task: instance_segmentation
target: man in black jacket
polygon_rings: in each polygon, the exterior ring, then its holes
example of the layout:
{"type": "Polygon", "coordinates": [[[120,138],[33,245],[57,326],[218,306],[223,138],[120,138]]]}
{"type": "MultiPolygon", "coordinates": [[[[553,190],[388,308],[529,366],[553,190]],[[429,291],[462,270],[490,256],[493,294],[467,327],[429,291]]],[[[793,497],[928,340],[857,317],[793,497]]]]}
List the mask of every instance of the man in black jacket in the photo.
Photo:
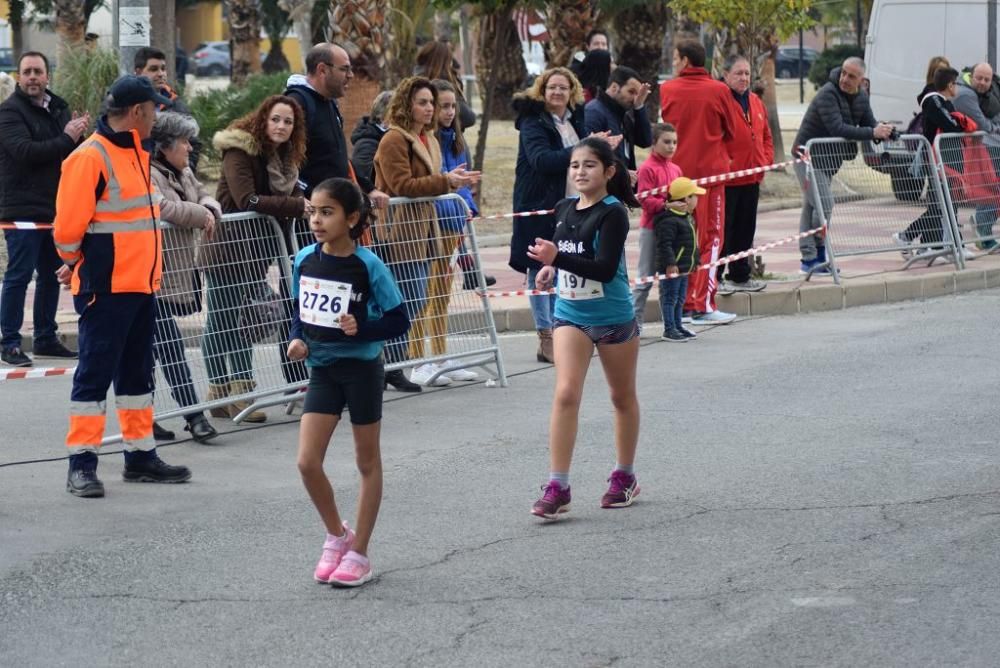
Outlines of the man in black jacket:
{"type": "MultiPolygon", "coordinates": [[[[66,102],[48,90],[48,59],[40,52],[25,52],[19,60],[19,82],[14,94],[0,106],[0,222],[52,223],[55,213],[55,198],[61,173],[61,163],[77,146],[89,124],[89,116],[72,114],[66,102]]],[[[24,316],[24,304],[28,285],[37,270],[33,310],[33,351],[35,355],[75,360],[77,354],[58,341],[55,317],[59,298],[59,284],[55,273],[63,264],[56,251],[51,231],[6,229],[4,233],[7,246],[8,262],[0,295],[0,359],[7,364],[21,367],[32,366],[32,360],[23,351],[20,331],[24,316]]]]}
{"type": "MultiPolygon", "coordinates": [[[[288,78],[285,94],[297,101],[303,110],[307,127],[307,146],[306,161],[300,172],[300,179],[303,183],[306,196],[310,196],[313,188],[326,179],[335,177],[352,179],[353,170],[350,164],[343,124],[343,120],[336,99],[343,97],[354,72],[347,51],[339,45],[328,43],[320,43],[311,48],[305,57],[306,75],[293,75],[288,78]]],[[[374,184],[365,175],[357,174],[354,178],[372,200],[374,206],[381,208],[388,204],[388,196],[374,188],[374,184]]]]}
{"type": "Polygon", "coordinates": [[[618,66],[611,74],[606,90],[600,91],[595,99],[585,105],[586,133],[609,131],[612,136],[620,134],[624,137],[615,152],[629,169],[633,186],[636,181],[636,166],[635,147],[649,148],[652,144],[652,128],[645,106],[646,101],[651,90],[650,84],[641,82],[638,73],[632,69],[624,66],[618,66]]]}
{"type": "MultiPolygon", "coordinates": [[[[827,83],[819,90],[807,109],[794,142],[794,151],[797,158],[810,139],[835,137],[850,140],[851,143],[819,144],[810,156],[815,183],[819,191],[823,210],[822,218],[815,210],[805,163],[796,163],[795,170],[803,191],[803,206],[800,221],[800,232],[808,231],[829,222],[833,206],[831,181],[845,160],[852,160],[857,152],[857,141],[885,140],[889,138],[893,130],[893,126],[875,121],[868,96],[861,88],[865,73],[865,62],[859,58],[852,57],[845,60],[842,66],[833,70],[827,83]]],[[[826,263],[825,245],[814,234],[800,239],[801,269],[802,273],[829,273],[826,263]]]]}

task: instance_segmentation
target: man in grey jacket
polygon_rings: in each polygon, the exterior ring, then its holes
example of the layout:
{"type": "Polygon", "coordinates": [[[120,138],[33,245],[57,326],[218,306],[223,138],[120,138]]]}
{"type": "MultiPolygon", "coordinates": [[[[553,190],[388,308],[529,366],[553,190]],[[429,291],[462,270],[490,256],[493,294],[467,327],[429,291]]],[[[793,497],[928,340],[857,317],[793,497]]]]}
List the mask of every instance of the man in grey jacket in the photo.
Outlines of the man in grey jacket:
{"type": "MultiPolygon", "coordinates": [[[[975,122],[979,130],[986,133],[982,141],[991,155],[995,173],[1000,174],[1000,112],[993,114],[989,112],[997,112],[991,93],[994,80],[992,67],[987,63],[983,62],[977,64],[968,72],[959,77],[957,94],[953,101],[956,110],[966,115],[975,122]]],[[[992,237],[998,210],[996,204],[984,204],[976,207],[973,217],[978,237],[992,237]]],[[[982,239],[976,243],[980,249],[987,250],[997,247],[997,241],[990,239],[982,239]]]]}
{"type": "MultiPolygon", "coordinates": [[[[852,160],[857,154],[857,141],[883,140],[889,138],[893,130],[893,126],[875,121],[868,96],[861,88],[865,72],[865,62],[860,58],[852,57],[845,60],[841,67],[833,70],[827,83],[819,90],[807,109],[794,142],[794,155],[799,156],[809,140],[830,137],[850,140],[850,143],[819,144],[814,147],[810,157],[823,211],[822,218],[814,207],[805,163],[796,163],[795,171],[803,191],[803,206],[800,221],[800,233],[821,226],[824,222],[829,223],[833,205],[831,181],[845,160],[852,160]]],[[[801,273],[828,273],[824,241],[815,234],[800,239],[801,273]]]]}

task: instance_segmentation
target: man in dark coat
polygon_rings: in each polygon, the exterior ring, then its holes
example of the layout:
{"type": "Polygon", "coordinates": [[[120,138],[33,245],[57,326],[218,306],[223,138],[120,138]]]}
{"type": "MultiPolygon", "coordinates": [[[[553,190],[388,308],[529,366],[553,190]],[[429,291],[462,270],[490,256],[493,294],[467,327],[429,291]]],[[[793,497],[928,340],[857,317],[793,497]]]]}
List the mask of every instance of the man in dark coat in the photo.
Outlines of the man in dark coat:
{"type": "Polygon", "coordinates": [[[365,175],[355,174],[350,162],[341,114],[336,100],[343,97],[353,75],[353,69],[347,51],[339,45],[328,43],[318,43],[306,55],[306,75],[290,75],[285,94],[297,101],[303,109],[307,127],[307,146],[306,161],[299,174],[306,196],[310,197],[313,188],[326,179],[337,177],[355,180],[370,197],[374,206],[380,208],[388,205],[388,195],[374,188],[374,183],[365,175]]]}
{"type": "MultiPolygon", "coordinates": [[[[0,222],[52,223],[55,215],[55,199],[61,173],[61,163],[77,146],[89,124],[89,116],[72,114],[66,102],[48,90],[48,59],[40,52],[25,52],[19,60],[19,82],[14,94],[0,106],[0,222]]],[[[21,367],[32,366],[32,360],[23,352],[21,333],[27,288],[37,270],[33,310],[33,351],[35,355],[68,359],[76,358],[77,354],[64,346],[57,337],[56,313],[60,287],[55,272],[64,264],[56,253],[51,230],[7,229],[4,233],[7,246],[8,262],[0,295],[0,359],[7,364],[21,367]]]]}
{"type": "Polygon", "coordinates": [[[632,69],[624,66],[618,66],[611,74],[606,90],[599,91],[597,97],[585,105],[586,133],[609,131],[611,135],[622,135],[623,139],[615,152],[629,168],[633,185],[636,181],[636,168],[635,147],[649,148],[652,144],[652,128],[645,106],[646,101],[651,90],[650,84],[641,82],[638,73],[632,69]]]}
{"type": "MultiPolygon", "coordinates": [[[[857,152],[857,141],[885,140],[889,138],[894,126],[876,121],[871,109],[869,96],[861,87],[865,72],[865,62],[860,58],[852,57],[845,60],[842,66],[832,71],[828,82],[819,90],[807,109],[794,142],[794,151],[797,157],[810,139],[834,137],[850,140],[851,143],[822,144],[815,147],[810,157],[815,181],[823,208],[822,217],[814,208],[805,164],[801,162],[795,164],[795,171],[803,191],[803,205],[800,221],[800,233],[828,224],[833,206],[831,181],[845,160],[852,160],[857,152]]],[[[801,269],[803,273],[830,273],[826,266],[825,244],[815,234],[800,239],[801,269]]]]}

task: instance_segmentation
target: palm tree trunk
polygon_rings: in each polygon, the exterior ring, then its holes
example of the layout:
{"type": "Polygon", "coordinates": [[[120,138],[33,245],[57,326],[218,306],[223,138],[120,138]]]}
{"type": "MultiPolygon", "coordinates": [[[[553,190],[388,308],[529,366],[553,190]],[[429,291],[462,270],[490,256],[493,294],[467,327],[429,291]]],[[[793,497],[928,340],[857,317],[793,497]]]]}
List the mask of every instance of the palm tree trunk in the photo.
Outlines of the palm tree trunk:
{"type": "Polygon", "coordinates": [[[377,95],[389,74],[393,54],[386,49],[390,38],[390,26],[388,19],[390,4],[388,0],[331,0],[329,12],[329,31],[328,39],[339,43],[348,51],[355,75],[340,106],[344,122],[345,135],[349,138],[358,121],[370,111],[371,103],[377,95]]]}
{"type": "Polygon", "coordinates": [[[84,3],[74,0],[54,0],[53,5],[55,12],[55,30],[59,38],[58,52],[60,56],[70,49],[83,44],[87,26],[84,3]]]}
{"type": "Polygon", "coordinates": [[[568,66],[574,53],[583,47],[587,33],[594,28],[596,16],[591,0],[559,0],[546,3],[546,24],[549,29],[550,40],[548,67],[561,66],[568,66]]]}
{"type": "Polygon", "coordinates": [[[300,43],[300,51],[302,60],[298,65],[304,69],[304,59],[312,45],[311,22],[312,10],[316,0],[279,0],[278,5],[288,13],[295,33],[300,43]]]}
{"type": "Polygon", "coordinates": [[[616,62],[620,65],[627,66],[637,71],[643,81],[651,84],[652,90],[646,105],[651,120],[659,119],[659,89],[657,82],[662,63],[664,34],[668,32],[671,20],[671,12],[665,3],[648,3],[644,5],[636,5],[617,13],[612,20],[612,26],[615,36],[616,62]]]}
{"type": "Polygon", "coordinates": [[[25,6],[25,0],[10,0],[9,5],[9,24],[11,31],[11,40],[14,60],[15,64],[23,51],[23,21],[25,6]]]}
{"type": "MultiPolygon", "coordinates": [[[[515,3],[508,0],[498,10],[481,16],[479,30],[479,48],[476,71],[478,78],[488,83],[479,89],[483,105],[484,120],[490,117],[496,119],[511,119],[513,115],[510,101],[514,93],[522,88],[527,78],[527,69],[523,58],[520,41],[513,23],[512,12],[515,3]]],[[[485,136],[485,132],[481,130],[481,135],[485,136]]]]}
{"type": "Polygon", "coordinates": [[[255,0],[228,0],[229,4],[228,17],[232,58],[231,79],[232,83],[240,84],[244,82],[250,74],[261,72],[260,49],[260,15],[255,0]]]}

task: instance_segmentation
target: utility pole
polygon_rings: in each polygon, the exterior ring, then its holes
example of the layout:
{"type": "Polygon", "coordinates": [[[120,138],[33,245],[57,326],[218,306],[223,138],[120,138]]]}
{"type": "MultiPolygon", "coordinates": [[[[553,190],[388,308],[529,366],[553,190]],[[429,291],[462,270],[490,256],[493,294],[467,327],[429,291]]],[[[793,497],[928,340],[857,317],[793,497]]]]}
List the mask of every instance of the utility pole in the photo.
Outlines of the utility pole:
{"type": "Polygon", "coordinates": [[[987,34],[988,38],[987,49],[987,59],[994,71],[997,71],[997,22],[998,18],[997,11],[997,0],[987,0],[987,34]]]}
{"type": "Polygon", "coordinates": [[[113,6],[113,35],[114,47],[117,51],[119,56],[119,68],[120,74],[129,74],[133,72],[135,55],[139,48],[150,45],[150,11],[149,0],[115,0],[113,6]]]}

